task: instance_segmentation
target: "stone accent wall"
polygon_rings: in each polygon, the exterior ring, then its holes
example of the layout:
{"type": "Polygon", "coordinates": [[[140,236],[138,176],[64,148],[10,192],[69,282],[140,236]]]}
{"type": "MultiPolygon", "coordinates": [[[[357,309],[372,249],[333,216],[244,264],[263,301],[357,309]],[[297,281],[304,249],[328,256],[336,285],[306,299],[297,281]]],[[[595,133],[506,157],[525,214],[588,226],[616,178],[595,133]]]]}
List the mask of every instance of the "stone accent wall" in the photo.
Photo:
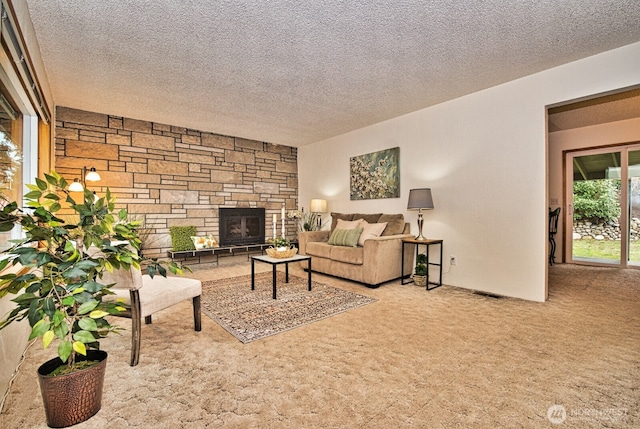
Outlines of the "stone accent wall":
{"type": "MultiPolygon", "coordinates": [[[[218,207],[264,207],[266,211],[266,237],[272,236],[272,215],[277,213],[279,222],[282,203],[289,211],[297,208],[298,181],[296,148],[133,119],[66,108],[58,107],[56,111],[55,144],[55,170],[70,181],[81,176],[83,166],[97,168],[102,180],[98,182],[88,182],[88,186],[100,193],[109,188],[117,197],[120,204],[128,209],[130,215],[144,220],[145,228],[143,232],[145,256],[164,256],[171,247],[169,228],[175,225],[196,225],[199,234],[211,234],[219,238],[218,207]]],[[[286,235],[292,239],[297,229],[293,221],[287,221],[286,235]]],[[[282,226],[278,222],[278,234],[282,226]]]]}
{"type": "MultiPolygon", "coordinates": [[[[573,230],[573,240],[587,239],[604,240],[620,240],[621,238],[620,225],[615,222],[596,222],[596,223],[586,220],[574,221],[573,230]]],[[[640,219],[634,217],[631,219],[630,228],[630,241],[637,241],[640,237],[640,219]]]]}

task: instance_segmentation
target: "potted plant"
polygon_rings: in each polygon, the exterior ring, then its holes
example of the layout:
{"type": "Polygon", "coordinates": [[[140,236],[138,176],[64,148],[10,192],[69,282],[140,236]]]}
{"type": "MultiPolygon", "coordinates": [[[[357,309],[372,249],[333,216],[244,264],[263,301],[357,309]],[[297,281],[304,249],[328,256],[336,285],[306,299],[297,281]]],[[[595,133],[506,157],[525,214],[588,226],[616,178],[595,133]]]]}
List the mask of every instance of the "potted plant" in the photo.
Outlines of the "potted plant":
{"type": "Polygon", "coordinates": [[[276,250],[279,251],[285,251],[289,249],[290,245],[290,241],[284,237],[276,237],[273,241],[273,245],[276,250]]]}
{"type": "MultiPolygon", "coordinates": [[[[13,246],[2,253],[0,264],[0,297],[13,293],[15,307],[0,324],[0,330],[13,322],[27,319],[32,328],[29,339],[41,338],[44,349],[57,339],[57,357],[43,364],[38,370],[48,426],[65,427],[84,421],[96,413],[101,407],[102,386],[107,354],[100,349],[100,340],[120,328],[109,323],[106,316],[115,315],[125,310],[121,303],[102,299],[111,293],[109,284],[101,283],[102,273],[106,270],[139,268],[142,260],[138,253],[141,242],[136,232],[140,222],[129,221],[126,210],[115,211],[115,198],[107,188],[105,197],[97,198],[92,191],[85,189],[80,202],[76,202],[68,189],[68,182],[56,172],[52,172],[44,179],[36,179],[36,185],[26,185],[30,191],[24,196],[25,208],[21,208],[17,202],[5,202],[0,212],[0,231],[8,231],[19,225],[25,236],[13,242],[13,246]],[[88,253],[90,247],[101,251],[88,253]]],[[[165,264],[154,260],[147,260],[146,270],[149,275],[159,274],[166,275],[165,264]]],[[[168,263],[168,269],[176,274],[181,271],[175,263],[168,263]]]]}
{"type": "Polygon", "coordinates": [[[421,253],[416,256],[416,265],[415,265],[413,278],[415,284],[421,286],[425,286],[427,281],[427,277],[428,271],[426,254],[421,253]]]}

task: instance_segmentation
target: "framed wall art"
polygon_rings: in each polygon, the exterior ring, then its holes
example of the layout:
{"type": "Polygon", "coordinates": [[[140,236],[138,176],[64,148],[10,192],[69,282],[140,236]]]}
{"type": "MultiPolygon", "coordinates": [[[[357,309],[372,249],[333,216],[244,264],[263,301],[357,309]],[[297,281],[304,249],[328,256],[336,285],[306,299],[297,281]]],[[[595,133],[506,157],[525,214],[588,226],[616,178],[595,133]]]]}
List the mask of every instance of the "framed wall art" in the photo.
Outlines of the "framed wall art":
{"type": "Polygon", "coordinates": [[[397,147],[350,158],[350,199],[355,200],[396,198],[400,197],[399,151],[399,147],[397,147]]]}

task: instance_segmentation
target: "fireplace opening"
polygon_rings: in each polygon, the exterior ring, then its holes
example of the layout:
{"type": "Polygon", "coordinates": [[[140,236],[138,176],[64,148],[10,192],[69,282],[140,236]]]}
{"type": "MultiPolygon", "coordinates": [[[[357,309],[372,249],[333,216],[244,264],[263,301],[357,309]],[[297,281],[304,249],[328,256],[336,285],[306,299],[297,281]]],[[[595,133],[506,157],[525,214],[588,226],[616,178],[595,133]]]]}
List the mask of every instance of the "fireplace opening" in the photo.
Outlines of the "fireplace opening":
{"type": "Polygon", "coordinates": [[[219,240],[221,246],[256,244],[261,244],[265,243],[265,208],[219,208],[220,235],[219,240]]]}

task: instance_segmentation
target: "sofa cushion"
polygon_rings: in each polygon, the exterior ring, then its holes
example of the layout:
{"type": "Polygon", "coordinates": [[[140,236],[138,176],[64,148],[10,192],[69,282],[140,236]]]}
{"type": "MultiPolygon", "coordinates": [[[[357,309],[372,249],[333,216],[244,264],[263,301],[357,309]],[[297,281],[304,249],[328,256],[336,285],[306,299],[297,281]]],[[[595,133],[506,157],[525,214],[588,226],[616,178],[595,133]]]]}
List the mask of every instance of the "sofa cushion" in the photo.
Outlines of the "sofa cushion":
{"type": "Polygon", "coordinates": [[[332,231],[335,229],[336,225],[338,219],[342,219],[348,221],[354,220],[353,219],[353,214],[348,214],[338,213],[332,212],[331,215],[332,219],[331,230],[332,231]]]}
{"type": "Polygon", "coordinates": [[[314,256],[329,259],[331,258],[331,249],[336,246],[329,245],[327,242],[308,242],[306,246],[305,253],[310,256],[314,256]]]}
{"type": "Polygon", "coordinates": [[[378,220],[379,223],[387,222],[387,225],[381,236],[387,236],[391,235],[402,234],[404,230],[405,224],[404,218],[403,214],[382,214],[378,220]]]}
{"type": "Polygon", "coordinates": [[[358,241],[358,246],[364,246],[364,241],[373,238],[379,237],[387,226],[387,223],[369,223],[365,221],[360,225],[363,227],[363,231],[358,241]]]}
{"type": "Polygon", "coordinates": [[[354,229],[341,229],[337,228],[332,232],[328,241],[328,244],[333,245],[340,246],[357,247],[359,238],[363,230],[362,226],[354,229]]]}
{"type": "Polygon", "coordinates": [[[333,246],[328,246],[331,247],[331,260],[346,263],[357,265],[362,265],[364,261],[364,256],[363,258],[364,250],[362,247],[355,247],[333,246]]]}
{"type": "Polygon", "coordinates": [[[382,213],[368,214],[363,214],[357,213],[353,215],[353,220],[362,219],[369,223],[377,223],[381,215],[382,217],[382,213]]]}

